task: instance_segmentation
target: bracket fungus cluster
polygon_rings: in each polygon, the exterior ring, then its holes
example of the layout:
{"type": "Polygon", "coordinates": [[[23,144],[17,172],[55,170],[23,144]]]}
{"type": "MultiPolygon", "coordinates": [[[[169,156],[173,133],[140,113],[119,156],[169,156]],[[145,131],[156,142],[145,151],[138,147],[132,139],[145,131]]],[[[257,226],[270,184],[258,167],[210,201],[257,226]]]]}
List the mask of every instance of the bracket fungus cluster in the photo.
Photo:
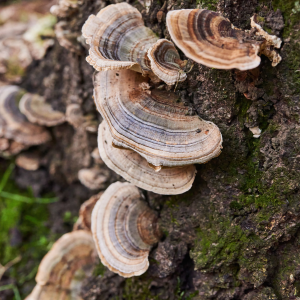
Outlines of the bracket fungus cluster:
{"type": "Polygon", "coordinates": [[[127,183],[116,182],[109,186],[95,205],[92,215],[92,232],[96,247],[102,263],[112,271],[124,277],[129,277],[143,274],[148,268],[149,264],[148,257],[152,245],[158,242],[162,235],[158,225],[158,218],[155,212],[151,210],[143,200],[138,188],[131,184],[127,183]]]}
{"type": "Polygon", "coordinates": [[[196,173],[195,165],[191,165],[184,167],[164,168],[157,173],[153,168],[150,168],[146,160],[136,152],[132,150],[124,150],[113,146],[112,136],[106,123],[104,120],[99,127],[98,138],[99,151],[103,160],[107,166],[128,181],[141,188],[147,190],[152,191],[158,194],[180,194],[190,189],[193,183],[196,173]]]}
{"type": "Polygon", "coordinates": [[[0,89],[0,136],[4,137],[4,138],[13,140],[18,143],[24,145],[28,146],[37,145],[43,144],[51,139],[50,135],[46,128],[29,122],[25,115],[22,114],[18,106],[18,101],[24,92],[17,86],[2,86],[0,89]]]}
{"type": "Polygon", "coordinates": [[[153,73],[166,83],[171,85],[179,81],[183,81],[187,78],[182,68],[186,64],[180,58],[178,53],[173,43],[164,39],[159,40],[155,33],[145,26],[140,12],[135,8],[125,2],[117,4],[110,5],[101,10],[97,15],[91,15],[83,26],[82,31],[83,35],[86,39],[86,43],[90,46],[89,53],[87,60],[97,71],[131,69],[146,74],[153,73]]]}
{"type": "Polygon", "coordinates": [[[97,254],[92,236],[88,231],[78,230],[64,235],[56,242],[48,253],[41,262],[36,277],[37,284],[30,295],[25,300],[49,300],[58,299],[62,300],[73,299],[81,299],[80,292],[83,280],[92,274],[94,267],[97,262],[97,254]]]}
{"type": "Polygon", "coordinates": [[[218,127],[213,123],[202,120],[197,115],[191,116],[188,113],[188,108],[182,103],[178,103],[176,94],[166,91],[162,91],[157,89],[151,90],[144,90],[144,86],[148,80],[138,73],[128,70],[115,71],[111,70],[97,73],[94,78],[94,99],[97,107],[103,118],[106,120],[113,139],[113,144],[117,146],[134,150],[147,160],[152,165],[159,171],[162,167],[175,167],[194,164],[195,163],[204,163],[219,155],[221,151],[222,140],[222,136],[218,127]]]}

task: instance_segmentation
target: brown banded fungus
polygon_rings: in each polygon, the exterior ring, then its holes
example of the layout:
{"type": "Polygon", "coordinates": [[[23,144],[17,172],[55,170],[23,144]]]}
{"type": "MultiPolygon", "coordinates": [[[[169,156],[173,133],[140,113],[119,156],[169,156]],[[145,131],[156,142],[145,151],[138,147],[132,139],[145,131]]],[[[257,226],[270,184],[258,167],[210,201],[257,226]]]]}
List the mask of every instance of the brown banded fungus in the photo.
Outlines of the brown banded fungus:
{"type": "Polygon", "coordinates": [[[150,59],[150,63],[151,69],[156,76],[169,85],[173,85],[177,82],[181,82],[185,80],[187,76],[185,72],[182,71],[186,64],[186,61],[182,61],[179,56],[179,55],[172,42],[165,39],[159,39],[148,51],[148,58],[150,59]]]}
{"type": "Polygon", "coordinates": [[[107,169],[99,168],[98,166],[94,166],[96,167],[81,169],[78,173],[78,178],[81,183],[88,188],[92,190],[96,190],[105,188],[107,186],[107,182],[109,178],[110,174],[108,170],[107,169]]]}
{"type": "Polygon", "coordinates": [[[206,66],[221,69],[231,69],[236,68],[242,70],[252,69],[258,66],[261,60],[259,56],[257,55],[260,49],[260,43],[246,37],[246,33],[233,27],[229,20],[217,13],[212,11],[201,9],[184,9],[180,10],[169,11],[167,15],[167,26],[173,42],[183,51],[186,56],[197,62],[206,66]]]}
{"type": "Polygon", "coordinates": [[[131,184],[127,183],[116,182],[109,186],[95,205],[92,215],[92,232],[96,247],[102,263],[112,271],[124,277],[129,277],[141,275],[147,270],[149,265],[148,256],[153,244],[157,243],[161,236],[161,232],[158,225],[158,219],[156,213],[149,208],[143,200],[138,188],[131,184]]]}
{"type": "Polygon", "coordinates": [[[142,88],[147,79],[138,73],[128,70],[114,71],[112,70],[95,74],[94,81],[94,99],[98,110],[107,122],[113,138],[113,143],[117,146],[131,149],[137,152],[147,160],[151,164],[156,167],[164,166],[171,167],[175,167],[197,163],[204,163],[220,154],[222,145],[222,136],[218,127],[211,122],[204,121],[197,116],[190,116],[188,107],[184,106],[183,102],[178,102],[178,96],[174,93],[163,90],[154,89],[150,91],[142,88]]]}
{"type": "Polygon", "coordinates": [[[91,231],[91,217],[93,209],[96,203],[99,199],[102,196],[103,192],[101,192],[97,194],[92,196],[89,200],[85,201],[81,206],[79,212],[79,217],[75,224],[74,225],[73,230],[78,230],[82,229],[84,230],[91,231]]]}
{"type": "Polygon", "coordinates": [[[160,194],[164,194],[168,195],[175,194],[180,194],[185,192],[191,188],[195,177],[196,171],[194,165],[184,166],[185,167],[164,168],[157,172],[149,166],[146,160],[133,150],[120,149],[112,146],[112,138],[108,126],[104,120],[99,127],[98,138],[98,145],[101,157],[108,167],[124,178],[124,179],[141,188],[147,190],[160,194]]]}
{"type": "Polygon", "coordinates": [[[19,108],[22,113],[27,117],[30,122],[50,127],[58,125],[65,122],[65,114],[59,111],[53,110],[50,104],[46,102],[44,98],[36,94],[25,93],[22,97],[19,104],[19,108]]]}
{"type": "Polygon", "coordinates": [[[16,86],[2,86],[0,89],[0,114],[1,122],[0,126],[3,130],[3,136],[8,139],[12,139],[21,144],[28,145],[37,145],[45,143],[51,139],[49,132],[43,127],[30,123],[27,119],[20,111],[17,103],[22,93],[22,90],[16,86]]]}
{"type": "Polygon", "coordinates": [[[101,10],[97,15],[91,15],[83,26],[82,31],[83,35],[86,39],[86,43],[90,45],[89,54],[87,61],[98,71],[130,69],[144,73],[149,73],[152,71],[162,80],[169,84],[173,84],[177,81],[182,81],[186,79],[186,75],[181,68],[184,63],[180,59],[179,55],[173,44],[166,40],[159,40],[157,36],[148,28],[144,26],[144,22],[141,14],[137,9],[126,3],[120,3],[118,4],[110,5],[101,10]]]}
{"type": "Polygon", "coordinates": [[[37,284],[30,295],[25,300],[49,300],[58,299],[62,300],[75,299],[81,299],[80,292],[83,280],[92,274],[94,267],[97,262],[97,254],[92,236],[88,231],[78,230],[64,235],[53,245],[51,249],[41,262],[36,277],[37,284]]]}

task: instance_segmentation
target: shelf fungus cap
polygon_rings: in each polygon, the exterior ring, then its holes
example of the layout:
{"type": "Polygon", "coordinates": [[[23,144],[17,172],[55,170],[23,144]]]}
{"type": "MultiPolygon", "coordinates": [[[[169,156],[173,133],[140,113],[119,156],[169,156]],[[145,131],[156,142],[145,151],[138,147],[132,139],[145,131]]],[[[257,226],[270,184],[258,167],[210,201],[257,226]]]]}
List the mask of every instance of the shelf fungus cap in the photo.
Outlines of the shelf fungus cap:
{"type": "Polygon", "coordinates": [[[92,236],[88,231],[80,230],[63,235],[53,246],[43,259],[40,264],[36,278],[37,285],[32,292],[25,300],[48,300],[59,299],[63,300],[72,299],[80,299],[80,292],[83,280],[92,274],[95,264],[97,264],[97,254],[92,236]]]}
{"type": "Polygon", "coordinates": [[[131,184],[127,183],[116,182],[109,186],[95,205],[92,215],[92,230],[93,236],[98,253],[102,263],[112,271],[124,277],[129,277],[141,275],[147,270],[149,265],[148,256],[153,244],[157,243],[161,237],[161,233],[158,226],[156,213],[149,208],[142,198],[138,188],[131,184]]]}
{"type": "Polygon", "coordinates": [[[19,167],[29,171],[34,171],[38,169],[40,167],[41,159],[38,153],[30,151],[31,152],[22,153],[18,155],[15,161],[16,165],[19,167]]]}
{"type": "Polygon", "coordinates": [[[259,45],[261,43],[246,38],[244,32],[233,27],[229,20],[217,13],[212,11],[201,9],[184,9],[180,10],[169,11],[167,15],[167,27],[173,41],[184,53],[188,57],[196,62],[212,68],[223,69],[231,69],[236,68],[242,70],[246,70],[256,68],[260,63],[260,58],[257,54],[260,48],[259,45]]]}
{"type": "Polygon", "coordinates": [[[21,93],[22,93],[22,90],[16,86],[4,86],[0,88],[0,114],[5,123],[4,128],[4,137],[15,140],[17,142],[26,145],[39,145],[51,140],[51,136],[47,130],[43,127],[30,123],[25,116],[20,111],[17,103],[21,93]]]}
{"type": "Polygon", "coordinates": [[[30,122],[50,127],[58,125],[66,121],[65,114],[59,111],[53,110],[50,104],[46,102],[44,98],[36,94],[25,93],[22,97],[19,104],[19,108],[22,114],[26,116],[30,122]]]}
{"type": "Polygon", "coordinates": [[[105,188],[110,175],[110,172],[106,169],[96,166],[92,168],[87,168],[81,169],[78,173],[78,178],[81,183],[88,188],[92,190],[96,190],[100,189],[105,188]]]}
{"type": "Polygon", "coordinates": [[[83,36],[86,38],[86,43],[90,45],[89,54],[87,61],[98,71],[127,69],[132,68],[138,71],[150,71],[149,61],[147,55],[147,51],[158,39],[154,33],[149,28],[145,27],[141,13],[135,8],[125,2],[123,3],[113,4],[101,9],[97,15],[90,15],[82,29],[83,36]]]}
{"type": "Polygon", "coordinates": [[[183,69],[186,65],[186,61],[181,60],[178,52],[175,47],[173,43],[165,39],[159,39],[148,51],[148,57],[151,63],[151,69],[157,77],[158,77],[163,81],[169,85],[173,85],[177,82],[181,82],[185,80],[187,76],[183,69]]]}
{"type": "Polygon", "coordinates": [[[97,194],[92,196],[89,200],[85,201],[81,206],[79,212],[79,217],[75,224],[74,225],[73,230],[79,230],[81,229],[91,231],[91,217],[93,209],[95,205],[101,196],[102,196],[103,192],[101,192],[97,194]]]}
{"type": "Polygon", "coordinates": [[[191,187],[195,178],[196,170],[194,165],[184,166],[185,167],[163,168],[157,173],[154,168],[150,167],[146,160],[133,150],[127,149],[120,149],[113,146],[112,139],[107,123],[104,120],[99,127],[98,138],[98,145],[101,156],[107,166],[128,181],[140,188],[160,194],[170,195],[173,194],[180,194],[188,191],[191,187]]]}
{"type": "Polygon", "coordinates": [[[204,121],[197,116],[190,116],[188,107],[183,104],[175,93],[156,89],[150,90],[143,89],[148,80],[140,74],[129,70],[122,70],[117,72],[113,71],[100,72],[94,75],[94,99],[98,110],[106,121],[113,138],[113,143],[117,146],[131,149],[137,152],[147,160],[151,164],[156,167],[164,166],[167,167],[175,167],[194,164],[195,163],[204,163],[217,156],[221,153],[222,143],[222,136],[218,127],[211,122],[204,121]]]}

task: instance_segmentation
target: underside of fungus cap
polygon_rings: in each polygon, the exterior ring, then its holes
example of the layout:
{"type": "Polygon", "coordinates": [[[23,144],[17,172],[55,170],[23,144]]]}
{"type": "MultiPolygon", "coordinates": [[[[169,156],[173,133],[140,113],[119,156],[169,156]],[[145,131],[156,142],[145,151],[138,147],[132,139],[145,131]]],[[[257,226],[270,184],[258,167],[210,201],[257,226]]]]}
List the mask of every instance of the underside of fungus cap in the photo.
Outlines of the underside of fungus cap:
{"type": "Polygon", "coordinates": [[[4,86],[0,88],[0,114],[5,123],[4,128],[4,137],[15,140],[17,142],[26,145],[40,145],[52,139],[48,131],[43,127],[30,123],[27,119],[20,111],[18,105],[18,99],[22,93],[21,89],[16,86],[4,86]]]}
{"type": "Polygon", "coordinates": [[[187,63],[180,59],[179,54],[175,47],[173,43],[165,39],[159,39],[148,51],[148,57],[151,63],[151,69],[157,77],[169,85],[173,85],[177,82],[181,82],[185,80],[187,76],[183,69],[187,63]]]}
{"type": "Polygon", "coordinates": [[[112,271],[124,277],[129,277],[141,275],[148,269],[149,264],[148,257],[151,246],[157,242],[161,236],[158,226],[156,213],[150,209],[142,199],[140,192],[133,184],[117,182],[109,186],[95,205],[92,215],[92,232],[96,247],[102,263],[112,271]]]}
{"type": "Polygon", "coordinates": [[[86,43],[90,45],[89,55],[86,59],[97,71],[126,69],[133,68],[136,70],[150,71],[149,61],[147,55],[147,51],[158,39],[154,33],[148,28],[144,26],[142,16],[138,10],[125,2],[122,3],[110,5],[101,10],[97,15],[91,15],[83,26],[82,31],[83,35],[86,39],[86,43]]]}
{"type": "Polygon", "coordinates": [[[164,168],[157,172],[152,168],[149,165],[146,160],[133,150],[127,149],[120,149],[113,146],[112,139],[107,123],[104,120],[99,127],[98,138],[98,145],[101,157],[107,166],[128,181],[140,188],[160,194],[170,195],[173,194],[180,194],[185,192],[191,188],[195,177],[196,171],[194,165],[184,166],[185,167],[164,168]]]}
{"type": "Polygon", "coordinates": [[[155,166],[162,166],[175,167],[197,163],[204,163],[219,155],[221,151],[222,137],[220,130],[215,124],[202,120],[196,115],[190,116],[187,107],[181,102],[177,95],[172,92],[155,89],[151,90],[144,90],[147,85],[147,79],[138,73],[128,70],[122,70],[120,71],[108,71],[95,74],[94,79],[94,99],[98,110],[107,122],[115,145],[131,149],[137,152],[147,160],[151,164],[155,166]]]}
{"type": "Polygon", "coordinates": [[[81,183],[88,188],[92,190],[96,190],[98,189],[105,188],[109,177],[110,175],[109,170],[96,166],[92,168],[87,168],[81,169],[78,173],[78,178],[81,183]]]}
{"type": "Polygon", "coordinates": [[[40,264],[36,278],[37,285],[32,292],[26,299],[30,300],[41,299],[39,300],[68,299],[79,299],[81,286],[84,279],[92,275],[92,272],[97,261],[97,254],[92,236],[88,231],[79,230],[63,235],[52,247],[43,259],[40,264]]]}
{"type": "Polygon", "coordinates": [[[243,32],[233,28],[232,24],[228,20],[217,13],[212,11],[201,9],[184,9],[180,10],[169,11],[167,15],[167,27],[173,41],[184,53],[188,57],[196,62],[206,66],[221,69],[229,69],[236,68],[242,70],[246,70],[256,68],[260,63],[260,58],[257,54],[259,50],[259,43],[255,41],[246,39],[243,32]]]}
{"type": "Polygon", "coordinates": [[[26,116],[30,122],[35,123],[40,125],[44,125],[49,127],[58,125],[65,122],[65,114],[59,111],[53,110],[50,104],[46,102],[44,98],[36,94],[25,93],[22,97],[19,104],[19,108],[22,114],[26,116]]]}

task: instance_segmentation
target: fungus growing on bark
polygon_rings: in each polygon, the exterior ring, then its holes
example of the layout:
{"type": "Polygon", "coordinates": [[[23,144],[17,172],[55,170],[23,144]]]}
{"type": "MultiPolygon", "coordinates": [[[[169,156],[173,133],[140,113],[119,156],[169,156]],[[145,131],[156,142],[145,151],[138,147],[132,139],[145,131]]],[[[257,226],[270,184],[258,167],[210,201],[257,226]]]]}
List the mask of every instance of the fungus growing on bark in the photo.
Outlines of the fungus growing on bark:
{"type": "Polygon", "coordinates": [[[0,155],[4,157],[8,157],[13,156],[28,148],[29,146],[22,144],[10,139],[0,138],[0,148],[3,148],[1,149],[0,150],[0,155]]]}
{"type": "Polygon", "coordinates": [[[25,300],[49,300],[58,299],[62,300],[75,299],[80,299],[80,293],[83,280],[92,274],[94,267],[97,262],[97,254],[92,236],[89,232],[82,230],[78,230],[64,235],[53,245],[51,249],[41,262],[36,277],[37,284],[30,295],[25,300]]]}
{"type": "Polygon", "coordinates": [[[258,23],[257,25],[257,15],[255,14],[254,16],[250,18],[251,22],[251,27],[255,29],[255,35],[263,37],[264,41],[261,45],[260,48],[260,52],[264,55],[268,57],[272,62],[272,66],[274,67],[278,65],[282,59],[280,55],[273,49],[275,48],[279,49],[281,45],[282,41],[280,38],[274,35],[270,35],[265,31],[262,28],[258,23]]]}
{"type": "Polygon", "coordinates": [[[21,89],[16,86],[2,86],[0,89],[0,115],[2,120],[1,124],[3,131],[3,135],[5,138],[12,139],[21,144],[28,145],[37,145],[42,144],[50,140],[51,138],[50,134],[45,128],[28,122],[27,118],[21,113],[18,107],[17,101],[21,93],[21,89]]]}
{"type": "Polygon", "coordinates": [[[120,3],[118,4],[110,5],[101,10],[97,15],[91,15],[83,26],[82,31],[83,35],[86,39],[86,43],[90,45],[89,54],[87,60],[97,71],[132,69],[139,72],[148,73],[152,71],[162,80],[167,79],[166,84],[174,84],[176,80],[183,81],[187,77],[181,69],[183,63],[180,59],[177,51],[172,43],[166,40],[159,40],[157,36],[148,28],[144,26],[144,22],[141,14],[137,9],[126,3],[120,3]]]}
{"type": "Polygon", "coordinates": [[[16,160],[15,161],[16,165],[19,167],[29,171],[34,171],[38,169],[40,165],[40,157],[37,152],[33,152],[32,151],[24,153],[23,153],[17,156],[16,160]]]}
{"type": "Polygon", "coordinates": [[[53,5],[50,9],[50,12],[54,15],[58,16],[59,17],[66,17],[72,13],[76,9],[81,5],[82,5],[84,1],[80,0],[59,0],[58,4],[57,5],[53,5]]]}
{"type": "Polygon", "coordinates": [[[66,121],[65,114],[59,111],[53,110],[50,104],[46,102],[44,98],[36,94],[25,93],[22,97],[19,104],[19,108],[22,113],[27,117],[30,122],[35,123],[40,125],[44,125],[49,127],[58,125],[66,121]]]}
{"type": "Polygon", "coordinates": [[[91,231],[91,217],[93,209],[96,203],[100,198],[102,196],[103,192],[101,192],[97,194],[92,196],[89,200],[85,201],[81,206],[79,212],[79,217],[75,224],[74,225],[73,230],[78,230],[82,229],[84,230],[91,231]]]}
{"type": "Polygon", "coordinates": [[[190,165],[194,163],[204,163],[220,154],[222,145],[222,136],[218,127],[211,122],[204,121],[197,116],[189,116],[189,108],[182,103],[178,103],[178,96],[171,92],[154,89],[149,93],[141,88],[141,84],[148,80],[138,73],[128,70],[114,71],[112,70],[95,74],[94,81],[94,99],[98,110],[107,122],[113,138],[113,143],[117,146],[131,149],[137,152],[147,160],[151,164],[156,167],[165,166],[173,167],[186,165],[190,165]]]}
{"type": "Polygon", "coordinates": [[[125,149],[113,148],[112,139],[108,126],[104,120],[99,127],[98,138],[98,145],[101,156],[107,166],[128,181],[140,188],[154,192],[158,194],[164,194],[168,195],[175,194],[180,194],[185,192],[191,188],[195,177],[196,171],[194,165],[184,166],[186,167],[164,168],[158,172],[149,166],[146,160],[133,150],[125,149]]]}
{"type": "Polygon", "coordinates": [[[185,80],[187,76],[185,72],[182,71],[186,64],[186,61],[182,61],[179,56],[179,55],[172,42],[165,39],[159,39],[148,51],[148,58],[150,59],[150,63],[151,69],[156,76],[169,85],[173,85],[177,82],[181,82],[185,80]]]}
{"type": "Polygon", "coordinates": [[[101,189],[106,187],[107,182],[110,175],[108,170],[94,166],[96,167],[81,169],[78,173],[78,178],[81,183],[88,188],[92,190],[96,190],[101,189]]]}
{"type": "Polygon", "coordinates": [[[255,138],[259,138],[261,134],[261,129],[257,126],[255,127],[249,128],[252,133],[253,133],[253,137],[255,138]]]}
{"type": "Polygon", "coordinates": [[[260,47],[260,43],[253,40],[247,39],[246,33],[233,27],[229,20],[217,13],[212,11],[201,9],[185,9],[179,10],[169,11],[167,15],[167,26],[172,39],[177,46],[183,51],[186,56],[197,62],[206,66],[221,69],[229,69],[236,68],[242,70],[252,69],[258,66],[261,60],[258,54],[260,47]]]}
{"type": "Polygon", "coordinates": [[[158,219],[156,213],[150,209],[144,201],[137,187],[131,184],[127,183],[116,182],[109,186],[95,205],[92,215],[92,230],[93,236],[98,253],[102,263],[112,271],[124,277],[129,277],[141,275],[147,270],[149,265],[148,258],[149,252],[153,244],[157,243],[161,236],[161,232],[158,225],[158,219]]]}

